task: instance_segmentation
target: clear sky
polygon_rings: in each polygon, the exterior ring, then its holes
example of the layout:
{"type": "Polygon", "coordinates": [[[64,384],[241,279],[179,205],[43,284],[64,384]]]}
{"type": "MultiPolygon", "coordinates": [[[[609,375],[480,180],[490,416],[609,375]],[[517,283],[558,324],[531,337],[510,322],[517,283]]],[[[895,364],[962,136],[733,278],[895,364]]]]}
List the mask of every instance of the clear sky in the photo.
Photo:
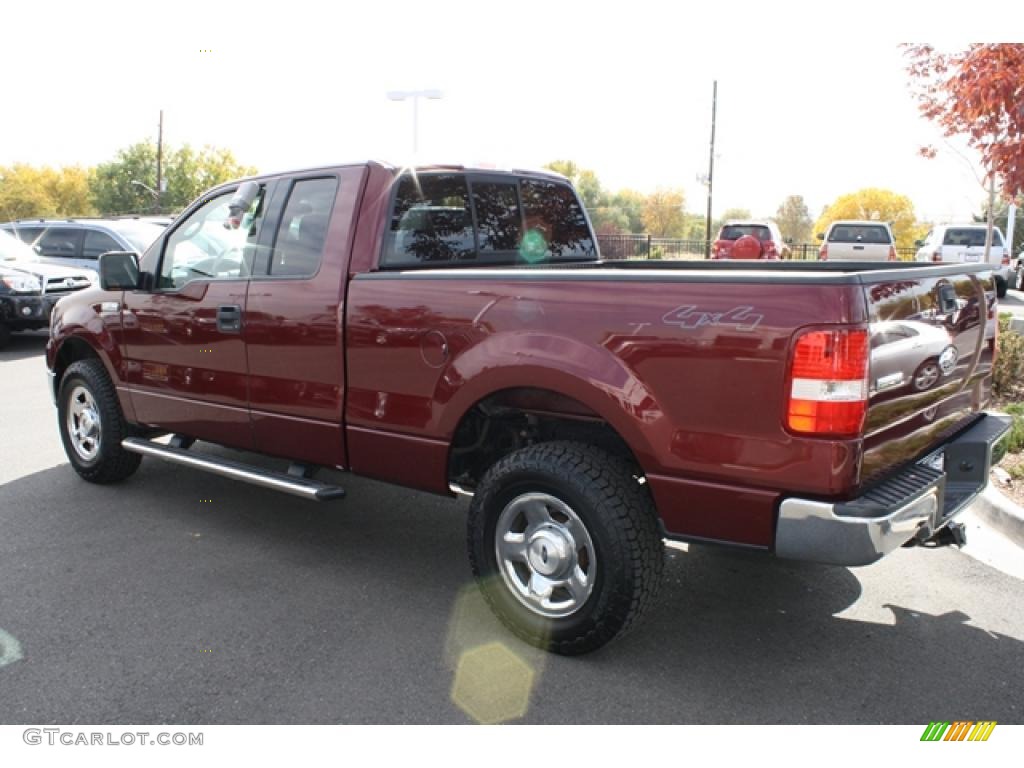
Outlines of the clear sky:
{"type": "Polygon", "coordinates": [[[595,171],[608,189],[683,187],[689,211],[704,211],[706,191],[695,177],[708,169],[712,80],[718,81],[714,212],[737,206],[768,217],[788,194],[803,194],[814,217],[838,195],[874,185],[910,196],[920,219],[939,221],[970,217],[985,196],[966,161],[944,147],[935,129],[919,116],[909,91],[899,41],[930,41],[957,49],[973,38],[995,38],[1008,21],[1018,34],[1023,13],[1011,3],[987,2],[985,20],[964,20],[964,3],[803,2],[613,2],[390,0],[373,4],[298,0],[164,3],[157,14],[145,3],[96,2],[31,2],[6,5],[0,59],[4,96],[0,102],[0,164],[89,165],[111,159],[118,148],[155,135],[158,110],[164,109],[166,142],[229,147],[240,161],[265,171],[370,157],[406,161],[412,149],[412,105],[384,98],[393,89],[441,88],[444,99],[420,103],[419,152],[424,159],[531,167],[566,158],[595,171]],[[937,143],[941,151],[936,161],[919,157],[918,147],[937,143]]]}

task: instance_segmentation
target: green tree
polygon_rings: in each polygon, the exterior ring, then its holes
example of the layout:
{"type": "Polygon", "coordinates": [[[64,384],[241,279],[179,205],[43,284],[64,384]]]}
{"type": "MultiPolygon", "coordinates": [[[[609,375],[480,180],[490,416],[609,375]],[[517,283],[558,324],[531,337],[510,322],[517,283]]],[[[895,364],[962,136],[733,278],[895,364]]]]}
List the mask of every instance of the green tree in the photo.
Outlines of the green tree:
{"type": "Polygon", "coordinates": [[[773,219],[778,226],[784,239],[788,239],[795,243],[807,243],[811,241],[813,220],[810,215],[809,210],[802,196],[798,195],[789,195],[779,207],[773,219]]]}
{"type": "MultiPolygon", "coordinates": [[[[107,214],[148,212],[156,209],[155,195],[145,187],[156,190],[156,145],[147,140],[120,150],[114,160],[97,166],[93,188],[96,207],[107,214]]],[[[162,171],[165,187],[160,200],[160,209],[173,211],[181,209],[208,189],[231,179],[256,174],[256,168],[239,164],[229,150],[207,146],[198,152],[186,144],[177,149],[167,148],[164,154],[162,171]]]]}
{"type": "Polygon", "coordinates": [[[925,228],[916,221],[913,205],[909,198],[888,190],[876,188],[866,188],[850,194],[842,195],[826,208],[816,222],[813,229],[814,233],[823,233],[834,220],[870,220],[890,223],[898,248],[913,248],[915,240],[923,236],[925,228]]]}
{"type": "Polygon", "coordinates": [[[686,218],[685,207],[685,196],[682,189],[660,189],[647,196],[641,217],[646,231],[655,237],[669,237],[676,238],[683,237],[685,233],[686,218]]]}
{"type": "Polygon", "coordinates": [[[622,189],[611,197],[610,204],[625,220],[624,230],[633,233],[641,233],[645,230],[642,217],[646,196],[641,193],[631,189],[622,189]]]}

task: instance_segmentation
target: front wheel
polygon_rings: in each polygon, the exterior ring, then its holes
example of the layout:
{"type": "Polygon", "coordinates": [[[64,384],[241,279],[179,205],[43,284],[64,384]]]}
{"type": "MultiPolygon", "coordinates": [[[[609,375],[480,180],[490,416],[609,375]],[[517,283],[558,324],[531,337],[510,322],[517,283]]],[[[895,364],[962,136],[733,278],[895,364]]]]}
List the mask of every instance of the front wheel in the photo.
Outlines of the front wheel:
{"type": "Polygon", "coordinates": [[[594,650],[629,629],[653,600],[662,578],[663,548],[654,508],[646,487],[638,482],[626,462],[594,446],[568,442],[552,442],[526,447],[500,460],[484,477],[474,497],[468,520],[468,539],[471,564],[485,598],[498,617],[516,634],[535,646],[563,654],[579,654],[594,650]]]}
{"type": "Polygon", "coordinates": [[[142,456],[124,450],[120,443],[128,435],[129,427],[124,418],[113,386],[102,363],[94,358],[72,363],[63,375],[58,396],[58,425],[65,451],[73,468],[85,480],[101,484],[112,483],[125,479],[136,471],[142,456]]]}

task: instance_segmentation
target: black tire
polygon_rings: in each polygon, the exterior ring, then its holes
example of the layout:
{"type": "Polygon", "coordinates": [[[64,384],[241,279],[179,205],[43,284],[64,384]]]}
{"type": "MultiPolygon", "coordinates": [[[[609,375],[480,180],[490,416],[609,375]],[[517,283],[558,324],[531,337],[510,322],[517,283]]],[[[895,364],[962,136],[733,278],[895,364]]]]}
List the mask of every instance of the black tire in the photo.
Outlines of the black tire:
{"type": "Polygon", "coordinates": [[[123,416],[115,389],[102,363],[96,359],[85,359],[71,364],[62,377],[58,397],[58,426],[65,451],[73,468],[85,480],[99,484],[118,482],[132,475],[139,467],[141,456],[124,450],[121,445],[122,440],[130,434],[130,428],[123,416]],[[95,439],[83,443],[71,434],[72,424],[76,424],[79,429],[94,422],[99,424],[95,439]],[[73,396],[77,405],[89,408],[89,422],[83,421],[84,415],[76,417],[69,422],[69,414],[74,408],[72,401],[73,396]]]}
{"type": "Polygon", "coordinates": [[[3,323],[0,323],[0,350],[8,346],[11,340],[12,333],[10,327],[3,323]]]}
{"type": "Polygon", "coordinates": [[[1003,278],[999,276],[995,276],[995,285],[997,298],[1004,298],[1006,295],[1008,287],[1007,281],[1003,278]]]}
{"type": "MultiPolygon", "coordinates": [[[[468,546],[472,570],[487,601],[498,618],[525,642],[560,654],[573,655],[595,650],[631,628],[654,599],[661,582],[664,563],[663,544],[654,507],[647,488],[637,482],[627,462],[591,445],[569,442],[549,442],[523,448],[503,458],[486,473],[474,495],[468,518],[468,546]],[[538,574],[530,559],[541,567],[548,566],[548,549],[542,546],[543,564],[536,548],[546,526],[558,535],[558,516],[566,519],[561,533],[577,532],[560,552],[570,552],[564,563],[573,573],[578,565],[591,586],[586,596],[575,602],[568,588],[557,587],[550,597],[560,590],[573,606],[567,615],[544,615],[541,605],[530,606],[515,585],[538,574]],[[524,539],[525,560],[499,566],[497,529],[528,496],[531,503],[547,509],[551,523],[532,529],[522,515],[523,532],[508,529],[507,535],[524,539]],[[554,501],[531,501],[536,496],[554,501]],[[571,521],[563,510],[567,508],[574,517],[571,521]]],[[[563,562],[556,554],[551,562],[563,562]]]]}

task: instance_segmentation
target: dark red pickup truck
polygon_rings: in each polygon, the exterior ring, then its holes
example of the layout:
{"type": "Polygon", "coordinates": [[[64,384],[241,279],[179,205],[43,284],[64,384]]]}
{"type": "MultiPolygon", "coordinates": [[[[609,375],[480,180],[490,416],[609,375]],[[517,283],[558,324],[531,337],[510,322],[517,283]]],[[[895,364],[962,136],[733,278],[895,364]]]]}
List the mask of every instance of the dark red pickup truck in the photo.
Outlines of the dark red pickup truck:
{"type": "Polygon", "coordinates": [[[996,331],[993,274],[985,265],[671,262],[602,262],[578,196],[563,178],[551,174],[435,166],[411,170],[366,163],[260,177],[216,188],[189,207],[143,255],[108,253],[101,260],[101,285],[62,300],[54,312],[47,357],[65,450],[75,471],[92,483],[123,481],[147,454],[317,500],[344,496],[338,485],[313,478],[317,468],[339,469],[440,494],[473,494],[468,523],[471,566],[496,614],[525,640],[564,654],[597,648],[631,625],[651,600],[661,579],[663,539],[726,543],[794,558],[846,565],[867,564],[904,544],[957,535],[955,516],[983,487],[1008,420],[983,410],[989,400],[996,331]],[[191,447],[196,440],[280,458],[288,463],[275,473],[191,447]]]}

